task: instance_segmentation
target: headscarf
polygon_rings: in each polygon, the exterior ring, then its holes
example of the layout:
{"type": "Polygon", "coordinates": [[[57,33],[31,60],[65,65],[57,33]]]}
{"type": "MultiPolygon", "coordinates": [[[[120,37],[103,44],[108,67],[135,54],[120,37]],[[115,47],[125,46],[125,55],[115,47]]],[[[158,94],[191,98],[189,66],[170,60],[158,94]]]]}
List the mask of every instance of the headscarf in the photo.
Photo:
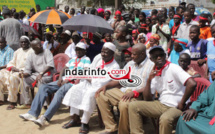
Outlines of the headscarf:
{"type": "Polygon", "coordinates": [[[161,37],[157,34],[152,34],[150,38],[152,38],[158,41],[159,41],[161,37]]]}
{"type": "Polygon", "coordinates": [[[104,9],[102,8],[98,8],[97,11],[99,13],[104,13],[104,9]]]}
{"type": "MultiPolygon", "coordinates": [[[[173,49],[170,55],[170,61],[173,63],[178,65],[179,55],[180,57],[180,52],[176,52],[175,49],[174,49],[173,49]]],[[[181,45],[183,50],[182,51],[186,49],[188,49],[187,44],[188,44],[188,40],[186,39],[178,38],[180,39],[177,39],[174,41],[179,43],[179,45],[181,45]]],[[[172,47],[174,48],[174,46],[172,47]]]]}
{"type": "Polygon", "coordinates": [[[121,17],[121,20],[123,20],[122,16],[121,15],[121,13],[118,9],[115,13],[114,19],[116,19],[116,15],[120,15],[121,17]]]}
{"type": "Polygon", "coordinates": [[[147,34],[141,33],[138,35],[138,39],[141,37],[145,38],[145,41],[149,40],[148,39],[146,35],[147,34]]]}

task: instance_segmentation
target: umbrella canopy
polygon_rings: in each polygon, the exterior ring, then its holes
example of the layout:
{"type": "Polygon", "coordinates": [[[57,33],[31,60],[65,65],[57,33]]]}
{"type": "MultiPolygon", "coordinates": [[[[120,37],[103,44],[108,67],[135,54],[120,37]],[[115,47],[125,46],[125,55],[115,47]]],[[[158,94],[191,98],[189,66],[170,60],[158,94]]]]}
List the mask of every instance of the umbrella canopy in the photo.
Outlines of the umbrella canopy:
{"type": "Polygon", "coordinates": [[[58,11],[53,9],[51,10],[45,10],[37,13],[30,18],[29,21],[38,23],[47,24],[56,24],[61,25],[67,20],[72,17],[68,14],[64,12],[60,11],[58,11]]]}
{"type": "Polygon", "coordinates": [[[24,24],[22,24],[24,32],[28,32],[32,31],[34,34],[39,36],[39,33],[32,27],[28,25],[24,24]]]}
{"type": "Polygon", "coordinates": [[[113,28],[105,21],[106,20],[98,16],[89,14],[83,14],[85,15],[80,15],[73,17],[65,22],[62,26],[66,29],[79,31],[82,32],[89,32],[96,33],[94,32],[105,33],[113,33],[113,28]]]}

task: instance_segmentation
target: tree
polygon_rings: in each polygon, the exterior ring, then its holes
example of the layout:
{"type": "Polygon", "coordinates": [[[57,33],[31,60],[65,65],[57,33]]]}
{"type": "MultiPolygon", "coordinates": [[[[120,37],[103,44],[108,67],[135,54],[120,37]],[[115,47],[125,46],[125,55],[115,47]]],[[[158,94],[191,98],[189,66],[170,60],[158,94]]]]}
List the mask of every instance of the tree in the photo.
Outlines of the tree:
{"type": "Polygon", "coordinates": [[[211,0],[213,4],[215,4],[215,0],[211,0]]]}

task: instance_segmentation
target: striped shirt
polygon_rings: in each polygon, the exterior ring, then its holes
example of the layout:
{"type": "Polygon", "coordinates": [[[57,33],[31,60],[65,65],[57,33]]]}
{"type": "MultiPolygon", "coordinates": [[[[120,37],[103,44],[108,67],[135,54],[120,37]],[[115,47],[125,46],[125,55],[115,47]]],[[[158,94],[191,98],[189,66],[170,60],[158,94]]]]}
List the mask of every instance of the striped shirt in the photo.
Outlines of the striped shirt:
{"type": "Polygon", "coordinates": [[[8,64],[10,60],[11,61],[12,60],[14,51],[13,49],[8,46],[10,45],[8,45],[3,49],[1,50],[0,48],[0,66],[3,66],[8,64]]]}
{"type": "Polygon", "coordinates": [[[86,56],[81,57],[83,58],[79,58],[75,59],[77,58],[73,58],[66,64],[66,68],[67,66],[71,71],[76,65],[77,63],[77,69],[81,69],[88,68],[89,67],[91,63],[89,58],[86,56]],[[79,61],[80,59],[80,63],[79,61]]]}
{"type": "Polygon", "coordinates": [[[154,64],[147,56],[144,61],[142,61],[138,66],[133,60],[129,62],[128,62],[124,68],[126,70],[128,70],[130,65],[131,69],[131,71],[130,75],[135,75],[141,78],[142,82],[141,80],[142,84],[137,87],[122,87],[121,90],[122,92],[126,92],[126,90],[131,89],[132,91],[134,90],[138,90],[144,87],[145,87],[147,80],[149,77],[150,73],[153,68],[154,64]]]}

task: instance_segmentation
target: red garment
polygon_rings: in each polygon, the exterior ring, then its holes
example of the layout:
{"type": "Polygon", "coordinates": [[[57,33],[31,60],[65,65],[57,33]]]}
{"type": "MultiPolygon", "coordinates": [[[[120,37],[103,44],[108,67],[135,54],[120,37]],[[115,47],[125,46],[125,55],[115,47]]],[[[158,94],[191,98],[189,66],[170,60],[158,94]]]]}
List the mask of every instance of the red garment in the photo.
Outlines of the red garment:
{"type": "MultiPolygon", "coordinates": [[[[166,61],[165,65],[162,67],[156,75],[157,76],[161,76],[162,74],[162,70],[172,62],[166,61]]],[[[155,70],[158,70],[156,66],[155,70]]]]}
{"type": "Polygon", "coordinates": [[[104,67],[104,66],[109,64],[113,62],[114,58],[114,56],[110,61],[105,63],[102,59],[102,65],[100,67],[102,70],[104,67]]]}

